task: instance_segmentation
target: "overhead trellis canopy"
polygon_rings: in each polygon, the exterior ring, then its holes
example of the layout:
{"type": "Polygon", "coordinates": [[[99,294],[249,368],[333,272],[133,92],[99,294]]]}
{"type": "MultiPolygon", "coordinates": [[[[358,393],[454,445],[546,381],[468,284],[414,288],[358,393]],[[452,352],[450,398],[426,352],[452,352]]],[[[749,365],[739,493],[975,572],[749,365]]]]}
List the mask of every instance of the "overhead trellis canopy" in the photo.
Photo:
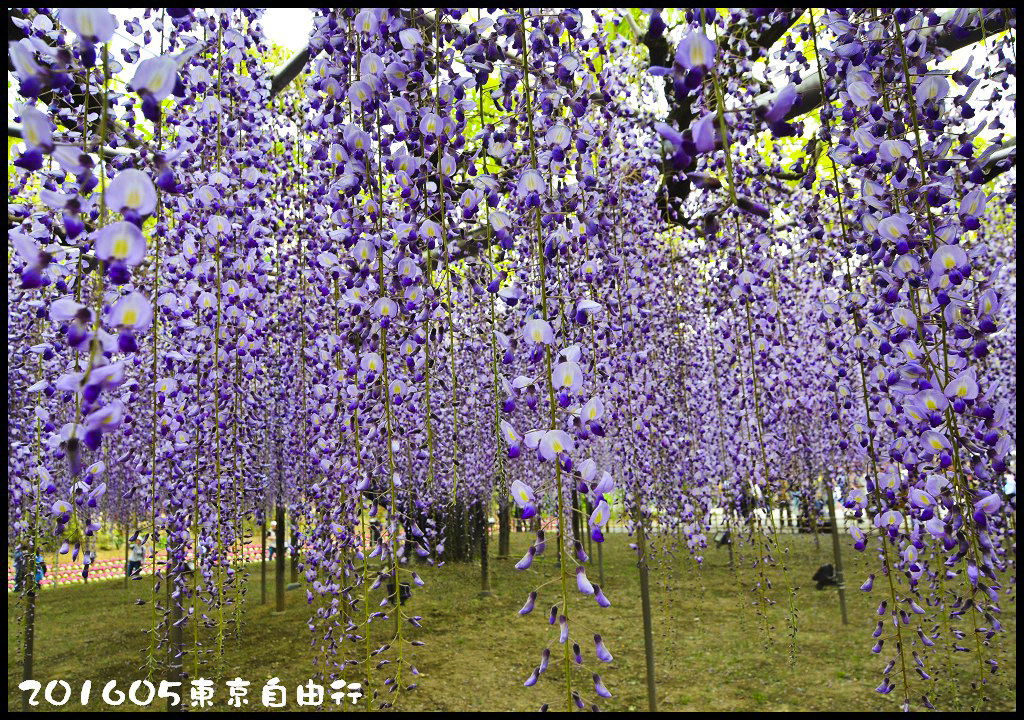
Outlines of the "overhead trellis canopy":
{"type": "MultiPolygon", "coordinates": [[[[220,670],[228,628],[243,624],[246,542],[275,517],[277,548],[294,547],[292,579],[305,587],[316,672],[324,683],[362,681],[374,706],[395,708],[416,684],[420,621],[401,594],[423,582],[415,567],[481,555],[487,593],[487,516],[497,506],[500,556],[508,556],[511,516],[532,522],[536,538],[515,568],[541,574],[520,615],[542,603],[553,639],[524,685],[555,675],[537,696],[569,711],[614,695],[611,650],[576,618],[581,602],[610,605],[598,554],[610,520],[633,532],[644,596],[649,703],[656,702],[647,579],[653,533],[675,536],[699,565],[719,524],[754,547],[752,623],[771,636],[768,608],[780,602],[794,644],[800,617],[771,511],[787,496],[836,498],[852,515],[845,544],[878,559],[861,589],[881,596],[872,650],[885,660],[879,694],[895,693],[903,707],[934,704],[933,682],[954,652],[973,653],[979,684],[994,671],[1016,503],[1005,477],[1015,471],[1015,9],[658,9],[644,11],[317,9],[307,47],[287,61],[265,38],[259,9],[162,9],[129,19],[100,8],[20,9],[9,13],[9,77],[15,90],[9,138],[9,537],[33,556],[44,549],[90,570],[90,538],[109,530],[166,547],[165,562],[152,555],[138,615],[150,634],[147,673],[177,681],[220,670]],[[367,636],[387,626],[388,643],[371,648],[367,636]],[[217,642],[201,644],[199,627],[212,628],[217,642]],[[131,42],[114,53],[115,32],[131,42]],[[556,563],[530,568],[546,552],[556,563]]],[[[839,593],[845,620],[839,520],[831,514],[839,593]]],[[[31,638],[38,580],[25,593],[25,636],[31,638]]],[[[278,609],[284,609],[285,554],[278,554],[278,609]]]]}

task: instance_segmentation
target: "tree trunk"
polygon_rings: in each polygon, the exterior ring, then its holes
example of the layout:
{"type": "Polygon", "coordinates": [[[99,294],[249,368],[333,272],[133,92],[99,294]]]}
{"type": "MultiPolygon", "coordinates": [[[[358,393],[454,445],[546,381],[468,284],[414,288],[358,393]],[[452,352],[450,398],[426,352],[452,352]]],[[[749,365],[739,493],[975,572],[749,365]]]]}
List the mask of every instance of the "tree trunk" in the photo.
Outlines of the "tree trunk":
{"type": "Polygon", "coordinates": [[[498,552],[497,559],[502,560],[508,559],[510,555],[510,521],[511,521],[509,504],[507,498],[503,498],[499,500],[498,517],[498,552]]]}
{"type": "Polygon", "coordinates": [[[277,523],[275,537],[276,542],[275,559],[275,569],[276,613],[282,613],[286,610],[285,591],[285,574],[286,570],[285,559],[285,532],[284,528],[285,520],[285,511],[282,503],[279,498],[276,508],[276,519],[277,523]]]}
{"type": "Polygon", "coordinates": [[[582,537],[581,526],[581,522],[580,501],[576,486],[573,484],[571,495],[571,526],[574,541],[581,541],[582,537]]]}

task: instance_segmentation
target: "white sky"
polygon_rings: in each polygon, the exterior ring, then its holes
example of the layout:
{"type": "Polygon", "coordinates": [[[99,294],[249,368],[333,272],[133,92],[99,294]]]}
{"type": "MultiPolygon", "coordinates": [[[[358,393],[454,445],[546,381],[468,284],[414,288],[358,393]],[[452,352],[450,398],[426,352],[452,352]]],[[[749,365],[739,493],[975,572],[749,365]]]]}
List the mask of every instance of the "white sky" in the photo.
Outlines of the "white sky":
{"type": "Polygon", "coordinates": [[[265,34],[269,40],[285,48],[294,53],[299,51],[307,44],[309,37],[309,33],[313,25],[313,12],[307,8],[268,8],[263,15],[262,24],[265,34]]]}

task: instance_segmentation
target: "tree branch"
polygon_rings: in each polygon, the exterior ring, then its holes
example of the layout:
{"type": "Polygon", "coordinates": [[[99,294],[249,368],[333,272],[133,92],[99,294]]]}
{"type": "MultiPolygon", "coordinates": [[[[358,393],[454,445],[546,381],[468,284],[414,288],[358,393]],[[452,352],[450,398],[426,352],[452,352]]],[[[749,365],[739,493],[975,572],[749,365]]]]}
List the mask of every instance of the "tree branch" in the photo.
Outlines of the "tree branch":
{"type": "MultiPolygon", "coordinates": [[[[917,33],[924,38],[937,34],[935,45],[951,52],[978,42],[983,36],[978,10],[970,12],[969,19],[975,26],[968,28],[954,28],[947,26],[955,11],[949,10],[941,15],[937,25],[921,29],[917,33]]],[[[786,114],[783,120],[788,122],[821,106],[823,99],[822,90],[818,70],[814,69],[797,84],[799,99],[786,114]]],[[[1001,8],[984,18],[986,33],[990,35],[1002,27],[1015,25],[1015,8],[1001,8]]],[[[779,92],[763,93],[755,98],[754,105],[755,110],[766,111],[774,105],[779,92]]]]}

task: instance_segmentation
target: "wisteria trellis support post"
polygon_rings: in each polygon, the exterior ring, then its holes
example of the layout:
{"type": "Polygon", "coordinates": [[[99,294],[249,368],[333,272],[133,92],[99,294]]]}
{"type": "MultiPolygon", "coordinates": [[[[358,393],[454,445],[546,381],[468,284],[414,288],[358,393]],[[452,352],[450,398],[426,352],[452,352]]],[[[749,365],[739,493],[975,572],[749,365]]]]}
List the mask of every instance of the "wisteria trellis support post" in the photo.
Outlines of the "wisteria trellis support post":
{"type": "Polygon", "coordinates": [[[290,561],[290,571],[288,589],[294,589],[299,587],[299,550],[298,548],[300,536],[296,521],[297,513],[293,512],[293,516],[291,530],[291,545],[289,553],[290,561]]]}
{"type": "Polygon", "coordinates": [[[498,553],[496,557],[499,560],[505,560],[509,559],[510,553],[510,544],[512,525],[512,515],[510,505],[506,496],[502,496],[498,502],[498,553]]]}
{"type": "Polygon", "coordinates": [[[637,497],[634,509],[634,519],[637,536],[637,566],[639,575],[642,613],[648,706],[650,712],[657,712],[656,682],[655,669],[655,655],[653,641],[652,618],[650,597],[648,560],[646,530],[644,512],[641,502],[637,497]]]}
{"type": "Polygon", "coordinates": [[[848,619],[843,570],[841,548],[839,537],[839,529],[836,514],[832,478],[824,478],[826,488],[832,539],[835,578],[842,622],[845,626],[849,623],[848,619]]]}
{"type": "Polygon", "coordinates": [[[267,605],[267,600],[266,568],[267,562],[267,525],[266,521],[267,513],[267,509],[264,505],[260,513],[261,553],[260,567],[261,583],[261,605],[267,605]]]}
{"type": "Polygon", "coordinates": [[[124,536],[125,544],[124,573],[125,571],[124,588],[128,588],[128,579],[129,575],[128,571],[129,545],[129,538],[130,526],[128,513],[126,511],[125,524],[125,532],[124,536]]]}
{"type": "MultiPolygon", "coordinates": [[[[53,586],[55,589],[58,585],[59,567],[59,548],[55,546],[54,551],[54,561],[53,572],[54,570],[53,586]]],[[[87,581],[87,578],[84,579],[87,581]]]]}
{"type": "MultiPolygon", "coordinates": [[[[489,516],[489,508],[485,505],[485,501],[482,498],[478,501],[481,509],[482,521],[480,530],[479,549],[481,557],[480,561],[481,569],[481,588],[478,595],[481,597],[491,597],[493,594],[491,589],[489,563],[489,537],[490,533],[489,516]]],[[[491,497],[488,494],[487,499],[491,497]]]]}

